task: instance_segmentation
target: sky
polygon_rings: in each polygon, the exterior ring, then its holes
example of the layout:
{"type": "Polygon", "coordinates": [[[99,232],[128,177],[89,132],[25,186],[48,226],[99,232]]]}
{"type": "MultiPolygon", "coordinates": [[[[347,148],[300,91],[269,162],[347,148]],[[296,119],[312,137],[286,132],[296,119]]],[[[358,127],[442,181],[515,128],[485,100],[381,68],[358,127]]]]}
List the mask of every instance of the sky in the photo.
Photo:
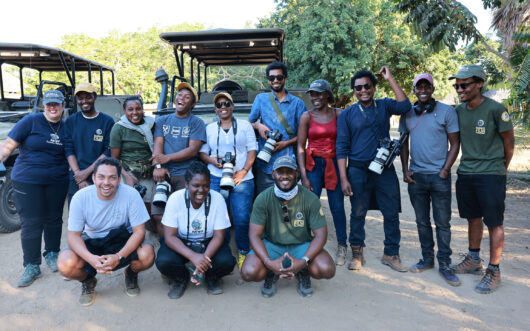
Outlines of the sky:
{"type": "MultiPolygon", "coordinates": [[[[182,23],[204,23],[207,27],[216,28],[244,28],[249,21],[252,27],[260,17],[266,16],[274,10],[275,6],[274,0],[231,0],[227,1],[211,0],[195,0],[191,1],[175,0],[154,0],[150,1],[140,0],[92,0],[85,2],[66,0],[43,1],[39,0],[25,0],[23,1],[2,1],[0,8],[2,12],[0,23],[0,42],[8,42],[31,43],[52,46],[60,44],[62,35],[74,33],[83,33],[92,37],[101,37],[107,35],[109,31],[116,30],[123,32],[144,31],[155,25],[162,27],[182,23]]],[[[480,0],[460,0],[478,19],[478,28],[483,34],[487,32],[491,21],[491,13],[484,10],[480,0]]]]}

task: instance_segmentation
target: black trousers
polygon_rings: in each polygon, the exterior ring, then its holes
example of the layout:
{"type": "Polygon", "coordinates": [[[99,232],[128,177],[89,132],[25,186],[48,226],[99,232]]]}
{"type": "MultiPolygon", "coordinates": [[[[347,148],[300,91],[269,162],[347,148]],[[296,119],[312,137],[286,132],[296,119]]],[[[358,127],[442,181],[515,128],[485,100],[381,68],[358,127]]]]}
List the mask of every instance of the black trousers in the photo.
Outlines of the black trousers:
{"type": "MultiPolygon", "coordinates": [[[[190,277],[189,271],[185,265],[189,260],[172,249],[167,246],[163,238],[161,238],[160,241],[161,245],[158,251],[155,263],[160,272],[172,280],[183,280],[190,277]]],[[[229,274],[233,269],[236,263],[235,259],[231,252],[229,247],[225,241],[212,258],[212,267],[206,271],[206,278],[211,277],[220,278],[229,274]]]]}
{"type": "Polygon", "coordinates": [[[41,264],[41,244],[43,233],[45,245],[43,255],[44,256],[49,252],[60,252],[60,242],[62,231],[62,221],[63,208],[69,185],[68,181],[50,184],[31,184],[13,181],[13,199],[21,221],[21,240],[23,252],[23,263],[25,267],[28,264],[41,264]]]}

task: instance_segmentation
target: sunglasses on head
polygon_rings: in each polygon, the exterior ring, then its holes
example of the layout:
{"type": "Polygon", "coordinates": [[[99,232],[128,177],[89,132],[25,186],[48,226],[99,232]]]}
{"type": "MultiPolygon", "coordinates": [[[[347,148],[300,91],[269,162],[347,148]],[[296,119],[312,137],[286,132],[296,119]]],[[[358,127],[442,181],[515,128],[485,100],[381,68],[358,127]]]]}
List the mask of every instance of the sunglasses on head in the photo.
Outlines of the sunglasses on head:
{"type": "Polygon", "coordinates": [[[476,83],[476,81],[469,83],[455,84],[452,86],[456,89],[454,90],[458,90],[460,87],[462,90],[466,90],[470,85],[471,87],[471,85],[476,83]]]}
{"type": "Polygon", "coordinates": [[[276,79],[279,81],[283,81],[285,77],[284,75],[269,75],[268,77],[267,75],[267,79],[272,82],[276,79]]]}
{"type": "Polygon", "coordinates": [[[288,214],[288,209],[287,205],[282,203],[281,207],[283,212],[283,220],[285,223],[289,223],[290,221],[289,212],[288,214]]]}
{"type": "Polygon", "coordinates": [[[361,91],[363,88],[363,86],[365,90],[369,90],[372,86],[371,84],[365,84],[363,85],[355,85],[354,88],[356,91],[361,91]]]}
{"type": "Polygon", "coordinates": [[[222,108],[223,105],[227,108],[231,106],[233,104],[229,101],[226,101],[222,102],[218,102],[215,104],[216,108],[222,108]]]}

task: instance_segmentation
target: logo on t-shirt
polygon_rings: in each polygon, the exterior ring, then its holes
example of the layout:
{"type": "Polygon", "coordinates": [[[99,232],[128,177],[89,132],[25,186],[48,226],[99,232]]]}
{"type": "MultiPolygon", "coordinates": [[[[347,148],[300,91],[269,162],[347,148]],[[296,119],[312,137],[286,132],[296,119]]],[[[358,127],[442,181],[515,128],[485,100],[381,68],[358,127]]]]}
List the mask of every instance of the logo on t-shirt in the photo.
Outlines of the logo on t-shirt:
{"type": "Polygon", "coordinates": [[[173,126],[171,129],[171,133],[172,137],[177,138],[178,138],[178,135],[179,137],[181,131],[181,127],[179,127],[173,126]]]}
{"type": "Polygon", "coordinates": [[[190,127],[188,126],[182,128],[182,137],[185,138],[189,137],[190,133],[190,127]]]}
{"type": "Polygon", "coordinates": [[[62,146],[62,143],[60,142],[60,138],[57,134],[53,133],[50,133],[50,139],[46,141],[47,143],[62,146]]]}
{"type": "Polygon", "coordinates": [[[505,111],[503,112],[501,117],[503,121],[508,122],[510,120],[510,116],[507,111],[505,111]]]}
{"type": "Polygon", "coordinates": [[[164,136],[168,134],[169,134],[170,128],[170,126],[165,124],[164,123],[163,128],[162,126],[164,136]]]}
{"type": "Polygon", "coordinates": [[[486,132],[486,128],[484,127],[485,123],[484,120],[480,119],[477,122],[476,130],[475,133],[478,134],[485,134],[486,132]]]}
{"type": "Polygon", "coordinates": [[[98,142],[102,142],[103,140],[102,130],[101,129],[97,129],[94,135],[93,140],[98,142]]]}
{"type": "Polygon", "coordinates": [[[296,227],[304,227],[305,223],[305,222],[303,218],[303,214],[301,212],[297,212],[295,216],[296,218],[293,223],[293,226],[296,227]]]}
{"type": "Polygon", "coordinates": [[[197,219],[194,219],[191,224],[192,228],[192,232],[193,234],[197,234],[203,232],[202,225],[202,224],[201,220],[197,219]]]}

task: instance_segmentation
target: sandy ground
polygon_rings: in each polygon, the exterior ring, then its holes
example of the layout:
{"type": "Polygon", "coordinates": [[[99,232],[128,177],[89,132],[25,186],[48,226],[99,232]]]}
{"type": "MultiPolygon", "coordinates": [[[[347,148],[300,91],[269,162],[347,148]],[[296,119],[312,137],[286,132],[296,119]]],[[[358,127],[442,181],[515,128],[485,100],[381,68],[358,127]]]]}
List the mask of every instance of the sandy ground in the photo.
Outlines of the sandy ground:
{"type": "MultiPolygon", "coordinates": [[[[530,189],[528,184],[510,178],[507,191],[505,222],[506,242],[501,265],[502,284],[498,291],[489,295],[477,294],[473,289],[481,276],[463,275],[461,287],[452,287],[445,283],[435,268],[420,274],[395,272],[380,263],[383,247],[383,227],[380,212],[369,212],[366,224],[366,253],[367,263],[361,272],[350,272],[345,266],[337,268],[336,277],[327,281],[313,281],[314,296],[302,299],[296,292],[296,281],[279,280],[277,293],[272,299],[261,298],[259,283],[236,284],[240,277],[237,271],[224,279],[224,295],[208,296],[204,287],[196,288],[189,287],[181,300],[169,300],[167,296],[168,289],[155,266],[140,275],[141,296],[130,298],[124,292],[123,271],[106,276],[98,276],[97,297],[95,304],[85,308],[77,304],[81,286],[75,281],[66,281],[42,266],[43,276],[28,288],[20,289],[15,286],[23,271],[19,232],[0,235],[0,330],[26,329],[31,330],[122,330],[164,329],[195,330],[342,330],[389,329],[530,330],[530,324],[530,258],[529,253],[530,224],[529,215],[530,189]]],[[[400,215],[402,236],[401,255],[404,265],[411,266],[421,257],[414,215],[405,185],[400,182],[403,211],[400,215]]],[[[467,222],[459,218],[455,199],[453,195],[452,244],[454,262],[462,259],[459,255],[467,251],[467,222]]],[[[330,233],[326,247],[333,256],[336,249],[336,240],[326,198],[323,197],[330,233]]],[[[487,261],[489,254],[488,236],[486,231],[482,247],[482,257],[487,261]]],[[[525,152],[517,158],[519,166],[528,167],[529,153],[525,152]]],[[[63,231],[63,245],[67,238],[63,231]]],[[[402,168],[396,160],[396,169],[402,168]]]]}

